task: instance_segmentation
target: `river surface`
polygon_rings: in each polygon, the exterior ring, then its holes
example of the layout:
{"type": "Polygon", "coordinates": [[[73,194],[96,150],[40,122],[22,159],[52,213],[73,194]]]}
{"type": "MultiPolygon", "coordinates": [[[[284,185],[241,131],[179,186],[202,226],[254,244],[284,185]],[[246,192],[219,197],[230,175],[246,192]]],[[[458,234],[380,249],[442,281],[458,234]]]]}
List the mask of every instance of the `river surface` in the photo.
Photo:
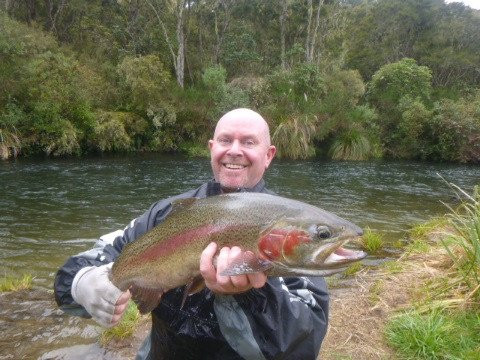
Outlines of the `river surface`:
{"type": "MultiPolygon", "coordinates": [[[[211,177],[209,161],[205,159],[189,159],[178,157],[150,154],[133,156],[72,159],[25,159],[9,162],[0,162],[0,276],[29,272],[34,275],[34,290],[27,295],[21,296],[9,294],[0,295],[0,359],[86,359],[109,358],[94,342],[99,330],[93,322],[65,316],[53,305],[51,289],[56,270],[66,261],[67,257],[90,248],[99,236],[123,227],[146,210],[156,200],[197,187],[211,177]]],[[[282,161],[275,160],[266,177],[268,187],[280,195],[305,201],[331,211],[360,225],[381,232],[389,242],[401,239],[411,225],[448,212],[442,202],[455,204],[454,193],[440,176],[470,193],[474,185],[480,184],[480,166],[474,166],[401,162],[354,162],[282,161]]]]}

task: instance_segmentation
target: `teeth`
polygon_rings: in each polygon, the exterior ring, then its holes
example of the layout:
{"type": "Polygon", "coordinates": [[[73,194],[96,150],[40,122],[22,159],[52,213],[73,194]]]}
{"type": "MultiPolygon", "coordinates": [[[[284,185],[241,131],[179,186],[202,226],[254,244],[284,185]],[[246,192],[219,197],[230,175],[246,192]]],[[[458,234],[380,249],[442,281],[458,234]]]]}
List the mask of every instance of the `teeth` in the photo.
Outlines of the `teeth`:
{"type": "Polygon", "coordinates": [[[242,169],[246,166],[234,164],[224,164],[224,166],[230,169],[242,169]]]}

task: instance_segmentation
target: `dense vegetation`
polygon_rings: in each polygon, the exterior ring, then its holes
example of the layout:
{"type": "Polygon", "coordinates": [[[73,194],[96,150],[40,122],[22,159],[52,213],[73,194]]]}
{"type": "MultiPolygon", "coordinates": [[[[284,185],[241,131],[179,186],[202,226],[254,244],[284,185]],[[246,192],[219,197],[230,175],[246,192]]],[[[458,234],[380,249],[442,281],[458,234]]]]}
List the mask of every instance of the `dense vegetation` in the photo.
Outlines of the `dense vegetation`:
{"type": "Polygon", "coordinates": [[[101,0],[92,1],[70,0],[0,0],[0,158],[41,153],[56,156],[94,152],[142,151],[185,152],[193,155],[202,154],[215,122],[223,112],[236,107],[251,107],[261,112],[269,122],[280,157],[303,158],[316,155],[339,159],[359,160],[380,157],[480,163],[480,48],[480,12],[456,3],[446,4],[441,0],[280,0],[206,0],[202,1],[178,0],[101,0]]]}

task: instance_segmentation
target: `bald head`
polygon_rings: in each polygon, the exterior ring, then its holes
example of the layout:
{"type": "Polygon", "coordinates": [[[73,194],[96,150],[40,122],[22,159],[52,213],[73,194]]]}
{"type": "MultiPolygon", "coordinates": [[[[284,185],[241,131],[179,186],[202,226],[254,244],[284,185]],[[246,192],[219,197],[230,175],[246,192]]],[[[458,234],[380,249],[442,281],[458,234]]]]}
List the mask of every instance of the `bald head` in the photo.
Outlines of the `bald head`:
{"type": "Polygon", "coordinates": [[[213,139],[209,141],[209,145],[211,156],[211,164],[215,179],[219,182],[224,190],[233,190],[241,188],[252,188],[261,180],[265,171],[270,164],[275,154],[276,150],[274,146],[270,144],[270,137],[268,125],[261,115],[249,109],[241,108],[230,111],[225,114],[217,123],[213,139]]]}
{"type": "Polygon", "coordinates": [[[215,129],[214,138],[216,138],[220,130],[225,127],[236,126],[240,124],[253,129],[257,129],[259,138],[263,141],[266,146],[270,146],[271,144],[269,127],[267,123],[262,116],[258,113],[250,109],[244,108],[238,108],[224,114],[218,121],[215,129]]]}

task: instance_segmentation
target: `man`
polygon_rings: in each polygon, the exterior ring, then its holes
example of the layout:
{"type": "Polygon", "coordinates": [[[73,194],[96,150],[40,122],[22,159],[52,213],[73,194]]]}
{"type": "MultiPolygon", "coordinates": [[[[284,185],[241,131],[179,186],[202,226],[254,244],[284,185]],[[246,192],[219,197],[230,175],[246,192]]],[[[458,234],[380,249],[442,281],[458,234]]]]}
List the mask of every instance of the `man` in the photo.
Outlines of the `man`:
{"type": "MultiPolygon", "coordinates": [[[[328,297],[324,278],[269,278],[263,273],[234,276],[220,276],[223,270],[242,250],[238,247],[217,249],[216,243],[210,243],[202,253],[199,264],[200,270],[206,284],[205,289],[188,297],[181,309],[183,287],[171,290],[163,294],[161,302],[152,312],[152,330],[139,351],[136,359],[315,359],[326,332],[328,315],[328,297]],[[219,249],[216,268],[212,261],[219,249]]],[[[112,263],[126,244],[134,240],[164,220],[171,209],[171,202],[177,199],[196,197],[200,198],[235,191],[245,191],[271,193],[265,187],[263,175],[277,151],[270,141],[268,125],[258,113],[248,109],[236,109],[224,115],[217,124],[213,139],[208,142],[214,179],[191,191],[153,204],[149,210],[124,229],[101,237],[93,249],[70,258],[57,274],[55,281],[55,295],[58,305],[67,312],[86,317],[91,317],[104,326],[114,326],[120,319],[130,298],[130,292],[122,292],[111,283],[108,277],[112,263]]]]}

